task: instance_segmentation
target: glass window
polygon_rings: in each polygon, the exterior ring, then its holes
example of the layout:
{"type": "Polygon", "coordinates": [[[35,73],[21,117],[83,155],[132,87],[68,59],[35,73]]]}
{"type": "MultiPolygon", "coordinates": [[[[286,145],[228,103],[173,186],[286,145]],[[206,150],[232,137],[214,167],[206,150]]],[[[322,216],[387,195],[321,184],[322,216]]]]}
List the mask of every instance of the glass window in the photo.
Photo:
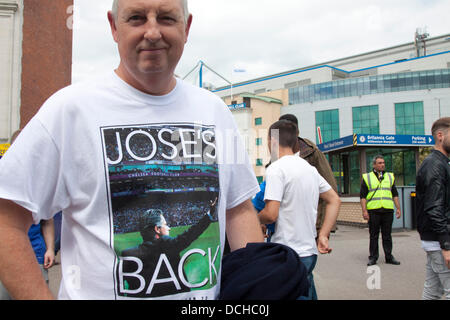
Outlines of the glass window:
{"type": "Polygon", "coordinates": [[[262,125],[262,119],[260,116],[259,118],[255,118],[255,125],[262,125]]]}
{"type": "Polygon", "coordinates": [[[412,90],[413,86],[413,75],[410,73],[405,76],[405,90],[412,90]]]}
{"type": "MultiPolygon", "coordinates": [[[[340,137],[339,128],[339,109],[332,109],[334,110],[316,111],[316,128],[320,126],[322,137],[323,142],[325,142],[341,138],[340,137]]],[[[320,144],[317,132],[316,131],[316,142],[320,144]]]]}
{"type": "Polygon", "coordinates": [[[376,94],[378,89],[378,87],[377,78],[375,77],[371,77],[370,80],[370,91],[372,94],[376,94]]]}
{"type": "Polygon", "coordinates": [[[414,90],[420,90],[432,88],[445,88],[450,87],[449,69],[434,70],[415,72],[407,72],[366,77],[346,79],[298,87],[289,89],[289,105],[301,103],[347,97],[381,93],[414,90]]]}
{"type": "Polygon", "coordinates": [[[416,90],[420,88],[420,81],[419,72],[414,72],[413,75],[413,89],[416,90]]]}
{"type": "Polygon", "coordinates": [[[423,102],[408,102],[406,103],[401,103],[395,104],[396,128],[396,133],[400,135],[402,134],[407,135],[424,135],[424,121],[423,106],[423,102]]]}
{"type": "Polygon", "coordinates": [[[342,81],[338,84],[338,86],[337,93],[338,91],[337,97],[340,98],[345,96],[345,87],[342,81]]]}
{"type": "Polygon", "coordinates": [[[450,86],[450,77],[449,70],[443,70],[442,75],[442,79],[443,87],[447,87],[450,86]]]}
{"type": "Polygon", "coordinates": [[[379,123],[378,104],[373,106],[354,107],[352,110],[353,116],[353,132],[360,134],[379,134],[379,123]]]}
{"type": "Polygon", "coordinates": [[[349,186],[350,188],[349,193],[352,194],[359,194],[360,190],[360,185],[361,177],[359,161],[359,153],[358,151],[354,151],[349,153],[349,186]]]}
{"type": "Polygon", "coordinates": [[[399,91],[399,84],[398,75],[391,75],[391,80],[390,82],[392,90],[390,91],[395,92],[399,91]]]}
{"type": "Polygon", "coordinates": [[[443,87],[442,82],[442,74],[441,70],[435,70],[434,74],[435,78],[435,85],[434,83],[433,88],[441,88],[443,87]]]}

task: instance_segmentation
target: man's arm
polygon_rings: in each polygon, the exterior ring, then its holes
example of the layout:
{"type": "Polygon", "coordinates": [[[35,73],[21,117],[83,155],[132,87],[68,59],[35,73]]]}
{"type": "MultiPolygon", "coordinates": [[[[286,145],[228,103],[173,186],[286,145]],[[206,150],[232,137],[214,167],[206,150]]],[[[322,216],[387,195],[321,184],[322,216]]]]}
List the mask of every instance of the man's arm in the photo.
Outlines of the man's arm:
{"type": "Polygon", "coordinates": [[[280,202],[275,200],[265,200],[266,204],[263,210],[261,210],[258,216],[259,220],[262,224],[270,224],[274,223],[277,219],[279,214],[280,202]]]}
{"type": "Polygon", "coordinates": [[[46,244],[46,252],[44,256],[44,268],[48,269],[48,268],[52,267],[55,261],[55,232],[54,221],[55,220],[52,219],[48,220],[41,220],[41,229],[45,244],[46,244]]]}
{"type": "Polygon", "coordinates": [[[362,180],[360,190],[360,202],[362,210],[364,220],[368,221],[369,219],[369,215],[367,209],[367,202],[366,198],[368,193],[368,189],[366,184],[364,180],[362,180]]]}
{"type": "Polygon", "coordinates": [[[395,185],[395,181],[392,186],[391,191],[393,199],[396,209],[396,218],[399,219],[400,219],[401,215],[400,205],[399,200],[398,191],[395,185]]]}
{"type": "Polygon", "coordinates": [[[28,236],[28,231],[32,223],[32,216],[30,212],[11,201],[0,199],[0,280],[13,298],[26,300],[39,299],[54,299],[43,277],[30,242],[28,236]]]}
{"type": "Polygon", "coordinates": [[[444,249],[444,244],[450,242],[450,237],[445,209],[446,205],[445,200],[445,196],[446,188],[443,182],[445,175],[445,168],[439,167],[430,168],[430,172],[426,173],[424,184],[426,187],[424,190],[425,192],[423,196],[424,206],[424,213],[428,216],[432,230],[438,237],[445,263],[450,270],[450,250],[444,249]]]}
{"type": "Polygon", "coordinates": [[[341,203],[341,201],[337,193],[332,189],[320,194],[320,198],[321,198],[326,202],[326,206],[325,217],[322,227],[319,233],[318,240],[318,249],[320,253],[331,253],[332,250],[329,246],[329,241],[328,241],[330,233],[337,220],[341,203]]]}
{"type": "Polygon", "coordinates": [[[368,221],[369,220],[369,216],[367,208],[367,200],[364,198],[360,198],[360,202],[362,210],[364,220],[368,221]]]}
{"type": "Polygon", "coordinates": [[[226,231],[231,251],[246,247],[247,243],[260,242],[264,241],[257,215],[250,199],[237,206],[226,211],[226,231]]]}
{"type": "Polygon", "coordinates": [[[399,197],[394,197],[393,199],[396,209],[396,218],[399,219],[400,219],[401,215],[400,205],[399,201],[399,197]]]}

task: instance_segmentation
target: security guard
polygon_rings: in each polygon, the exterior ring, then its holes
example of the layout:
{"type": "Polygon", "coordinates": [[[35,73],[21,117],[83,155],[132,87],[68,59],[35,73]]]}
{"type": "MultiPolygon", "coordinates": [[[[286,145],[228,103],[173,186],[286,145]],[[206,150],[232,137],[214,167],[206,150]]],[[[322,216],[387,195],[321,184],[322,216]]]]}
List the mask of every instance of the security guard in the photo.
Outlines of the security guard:
{"type": "Polygon", "coordinates": [[[395,178],[393,173],[385,172],[385,162],[383,156],[377,155],[373,160],[373,169],[370,173],[363,174],[360,193],[360,201],[364,219],[368,221],[370,237],[370,245],[369,249],[370,253],[369,260],[367,265],[370,266],[376,264],[379,255],[378,246],[379,233],[381,228],[383,248],[385,255],[386,263],[396,265],[401,264],[392,256],[392,238],[391,234],[392,228],[394,208],[394,202],[396,209],[396,216],[398,220],[401,216],[401,214],[397,190],[395,186],[395,178]]]}

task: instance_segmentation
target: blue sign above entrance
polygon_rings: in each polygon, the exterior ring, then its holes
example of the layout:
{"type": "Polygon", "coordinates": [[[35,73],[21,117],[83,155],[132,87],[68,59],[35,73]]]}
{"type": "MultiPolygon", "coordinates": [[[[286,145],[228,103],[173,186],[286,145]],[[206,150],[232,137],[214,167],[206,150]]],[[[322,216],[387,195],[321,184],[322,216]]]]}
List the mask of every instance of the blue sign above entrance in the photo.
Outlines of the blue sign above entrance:
{"type": "Polygon", "coordinates": [[[242,103],[240,104],[236,104],[228,105],[228,106],[231,110],[242,109],[246,108],[246,103],[242,103]]]}
{"type": "Polygon", "coordinates": [[[355,146],[377,146],[379,147],[386,146],[419,147],[434,146],[434,138],[430,135],[386,135],[364,134],[353,134],[355,135],[348,136],[318,145],[318,148],[323,152],[328,152],[355,146]]]}

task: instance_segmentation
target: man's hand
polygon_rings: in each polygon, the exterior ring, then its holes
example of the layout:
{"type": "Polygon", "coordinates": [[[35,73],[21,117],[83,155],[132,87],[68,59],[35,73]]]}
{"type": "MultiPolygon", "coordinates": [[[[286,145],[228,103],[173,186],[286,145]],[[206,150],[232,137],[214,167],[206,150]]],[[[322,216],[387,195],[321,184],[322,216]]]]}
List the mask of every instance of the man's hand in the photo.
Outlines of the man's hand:
{"type": "Polygon", "coordinates": [[[216,212],[217,208],[218,197],[217,196],[214,200],[210,200],[209,205],[210,205],[209,212],[210,213],[208,213],[211,220],[216,221],[218,216],[216,212]]]}
{"type": "Polygon", "coordinates": [[[369,221],[369,214],[367,210],[363,210],[363,219],[367,221],[369,221]]]}
{"type": "Polygon", "coordinates": [[[44,268],[47,269],[51,268],[54,265],[55,261],[55,254],[54,250],[47,250],[44,256],[44,268]]]}
{"type": "Polygon", "coordinates": [[[329,254],[332,252],[332,248],[329,247],[329,241],[328,237],[319,235],[317,242],[318,250],[321,254],[329,254]]]}
{"type": "Polygon", "coordinates": [[[397,208],[396,211],[396,218],[399,219],[400,219],[401,215],[401,212],[399,208],[397,208]]]}
{"type": "Polygon", "coordinates": [[[450,250],[442,250],[442,253],[444,258],[444,262],[449,270],[450,268],[450,250]]]}
{"type": "Polygon", "coordinates": [[[267,231],[267,226],[265,224],[261,224],[261,227],[263,235],[265,239],[268,238],[267,231]]]}

